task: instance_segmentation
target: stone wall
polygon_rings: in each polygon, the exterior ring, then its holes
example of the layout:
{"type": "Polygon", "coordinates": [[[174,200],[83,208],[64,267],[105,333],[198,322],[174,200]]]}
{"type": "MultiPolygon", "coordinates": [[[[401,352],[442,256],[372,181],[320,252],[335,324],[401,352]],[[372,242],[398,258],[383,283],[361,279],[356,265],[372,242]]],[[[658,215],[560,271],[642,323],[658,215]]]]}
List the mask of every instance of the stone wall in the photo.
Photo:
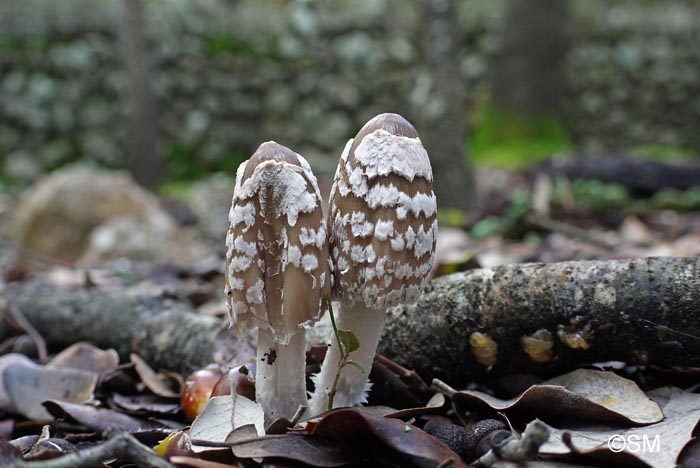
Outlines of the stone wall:
{"type": "MultiPolygon", "coordinates": [[[[158,115],[164,150],[173,176],[194,176],[218,169],[232,170],[239,161],[247,157],[262,140],[274,139],[306,155],[321,171],[332,172],[343,144],[371,115],[388,110],[404,113],[409,119],[440,110],[431,107],[429,78],[418,42],[421,23],[408,0],[245,1],[241,0],[153,0],[145,2],[151,55],[155,70],[152,85],[158,98],[158,115]]],[[[123,6],[119,0],[4,0],[0,5],[0,165],[4,177],[23,178],[77,159],[96,160],[107,166],[122,166],[121,95],[125,81],[117,36],[123,6]]],[[[697,35],[700,19],[693,2],[616,2],[579,0],[567,62],[569,84],[565,119],[577,144],[588,150],[619,150],[642,144],[661,144],[700,148],[700,48],[697,35]]],[[[489,64],[497,50],[500,8],[490,1],[465,0],[460,3],[465,55],[459,67],[474,108],[487,99],[489,64]]]]}

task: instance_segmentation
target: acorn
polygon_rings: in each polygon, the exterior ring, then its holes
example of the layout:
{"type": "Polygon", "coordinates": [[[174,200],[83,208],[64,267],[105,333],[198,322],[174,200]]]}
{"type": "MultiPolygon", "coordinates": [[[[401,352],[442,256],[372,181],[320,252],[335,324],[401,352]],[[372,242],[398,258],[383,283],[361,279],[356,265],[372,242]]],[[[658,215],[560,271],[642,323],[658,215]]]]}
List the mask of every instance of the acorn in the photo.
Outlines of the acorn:
{"type": "Polygon", "coordinates": [[[230,395],[231,391],[231,380],[233,377],[237,393],[251,400],[255,401],[255,364],[244,364],[230,369],[223,374],[212,390],[211,397],[218,396],[230,395]]]}
{"type": "Polygon", "coordinates": [[[222,375],[220,371],[214,368],[204,368],[194,372],[187,377],[182,387],[181,396],[181,404],[185,415],[191,422],[198,416],[205,407],[209,400],[213,390],[220,379],[222,375]]]}

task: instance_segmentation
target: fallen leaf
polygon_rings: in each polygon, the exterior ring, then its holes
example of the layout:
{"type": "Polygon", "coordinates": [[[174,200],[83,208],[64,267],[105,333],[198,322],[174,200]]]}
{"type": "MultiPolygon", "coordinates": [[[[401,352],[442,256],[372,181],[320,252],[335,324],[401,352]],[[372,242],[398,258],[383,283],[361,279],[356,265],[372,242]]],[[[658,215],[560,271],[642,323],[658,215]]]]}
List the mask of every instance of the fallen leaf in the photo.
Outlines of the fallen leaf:
{"type": "Polygon", "coordinates": [[[264,435],[264,414],[262,408],[258,403],[254,402],[243,396],[237,395],[235,399],[235,413],[232,414],[234,406],[230,396],[213,397],[199,416],[193,422],[190,431],[190,436],[193,441],[193,451],[196,453],[206,448],[198,446],[196,441],[202,441],[208,443],[224,443],[228,435],[236,428],[250,424],[254,425],[258,435],[264,435]]]}
{"type": "Polygon", "coordinates": [[[23,460],[22,452],[17,448],[8,442],[1,441],[0,444],[0,466],[15,466],[15,464],[21,464],[23,460]]]}
{"type": "Polygon", "coordinates": [[[215,462],[186,456],[173,456],[168,461],[173,464],[178,465],[185,465],[190,467],[199,468],[227,468],[238,467],[243,468],[243,465],[239,464],[234,465],[215,462]]]}
{"type": "Polygon", "coordinates": [[[338,467],[357,461],[361,458],[356,449],[337,441],[331,441],[316,437],[311,437],[295,434],[280,434],[278,435],[268,435],[247,440],[239,441],[231,446],[234,455],[239,458],[265,458],[269,457],[282,458],[301,462],[314,467],[338,467]]]}
{"type": "Polygon", "coordinates": [[[166,414],[169,415],[178,413],[180,409],[180,404],[171,400],[164,400],[160,397],[149,394],[132,396],[125,396],[117,393],[113,393],[110,402],[119,409],[131,414],[144,415],[152,413],[166,414]]]}
{"type": "Polygon", "coordinates": [[[386,405],[400,409],[421,407],[429,400],[434,393],[416,372],[403,367],[391,360],[380,354],[376,354],[369,377],[372,384],[372,389],[368,397],[368,404],[373,406],[380,405],[386,405]]]}
{"type": "Polygon", "coordinates": [[[242,441],[252,439],[258,437],[258,432],[254,424],[247,424],[236,428],[227,436],[226,441],[227,444],[233,444],[242,441]]]}
{"type": "Polygon", "coordinates": [[[55,356],[47,365],[50,367],[71,368],[80,369],[100,374],[113,371],[119,366],[119,357],[116,351],[113,349],[104,350],[86,342],[79,342],[70,346],[55,356]]]}
{"type": "Polygon", "coordinates": [[[133,364],[135,369],[145,386],[155,394],[167,398],[180,398],[180,393],[174,391],[164,382],[162,377],[157,374],[141,357],[134,353],[132,353],[129,358],[133,364]]]}
{"type": "Polygon", "coordinates": [[[409,426],[411,430],[406,431],[406,423],[397,419],[375,416],[364,413],[353,408],[346,408],[331,411],[321,418],[314,426],[311,432],[312,436],[343,442],[354,440],[362,440],[370,436],[374,438],[395,452],[404,459],[422,467],[436,467],[444,463],[452,462],[452,468],[467,468],[461,459],[442,442],[415,426],[409,426]]]}
{"type": "MultiPolygon", "coordinates": [[[[0,357],[0,381],[4,380],[4,373],[7,368],[12,365],[25,365],[29,367],[38,365],[24,355],[16,353],[9,353],[11,354],[6,354],[0,357]]],[[[10,412],[16,412],[16,410],[10,395],[7,391],[4,384],[0,386],[0,409],[10,412]]]]}
{"type": "MultiPolygon", "coordinates": [[[[589,458],[617,464],[632,461],[638,466],[657,468],[664,468],[675,466],[678,456],[693,436],[693,431],[700,421],[700,395],[686,392],[674,387],[665,387],[649,392],[649,397],[658,402],[665,416],[664,420],[648,426],[623,429],[606,426],[588,426],[570,431],[572,444],[583,455],[589,458]],[[613,452],[608,445],[609,440],[614,449],[625,449],[618,453],[613,452]]],[[[542,446],[541,453],[560,455],[569,454],[570,450],[562,440],[565,430],[556,428],[550,426],[551,434],[550,440],[542,446]]]]}
{"type": "Polygon", "coordinates": [[[20,358],[13,354],[0,357],[0,377],[5,394],[0,390],[0,402],[5,410],[22,414],[30,419],[39,420],[46,420],[51,419],[50,414],[41,406],[42,402],[52,399],[77,403],[82,403],[92,400],[98,376],[93,373],[75,369],[46,367],[36,364],[25,358],[20,358]]]}
{"type": "Polygon", "coordinates": [[[436,392],[424,406],[420,407],[403,409],[395,411],[396,412],[386,414],[386,417],[401,419],[406,419],[421,416],[425,414],[431,413],[444,407],[446,400],[445,395],[436,392]]]}
{"type": "Polygon", "coordinates": [[[633,425],[653,424],[664,418],[658,404],[646,396],[633,381],[620,377],[612,372],[580,369],[531,387],[516,398],[502,400],[482,392],[466,390],[452,393],[451,397],[458,406],[465,409],[502,412],[515,412],[539,418],[589,420],[612,424],[633,425]]]}
{"type": "Polygon", "coordinates": [[[45,401],[43,404],[47,411],[56,418],[68,419],[81,424],[95,431],[101,432],[111,428],[120,428],[129,432],[133,432],[161,428],[161,425],[148,421],[141,420],[112,410],[97,408],[89,405],[84,405],[52,400],[53,401],[45,401]]]}

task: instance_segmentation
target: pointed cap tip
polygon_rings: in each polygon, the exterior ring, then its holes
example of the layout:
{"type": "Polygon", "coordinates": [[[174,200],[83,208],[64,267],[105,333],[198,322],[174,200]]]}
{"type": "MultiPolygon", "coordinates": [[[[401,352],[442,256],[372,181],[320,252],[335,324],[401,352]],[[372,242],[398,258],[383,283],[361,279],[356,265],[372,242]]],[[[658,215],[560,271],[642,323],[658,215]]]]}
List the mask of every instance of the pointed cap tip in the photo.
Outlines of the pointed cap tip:
{"type": "Polygon", "coordinates": [[[300,166],[300,163],[297,154],[292,150],[274,141],[267,141],[269,142],[262,143],[251,157],[246,166],[244,176],[244,180],[251,176],[257,166],[264,162],[269,161],[285,162],[293,165],[300,166]]]}
{"type": "Polygon", "coordinates": [[[418,133],[410,122],[400,115],[395,113],[383,113],[374,117],[367,122],[357,134],[356,139],[359,143],[365,136],[370,134],[377,130],[382,129],[393,135],[402,136],[413,138],[418,137],[418,133]]]}

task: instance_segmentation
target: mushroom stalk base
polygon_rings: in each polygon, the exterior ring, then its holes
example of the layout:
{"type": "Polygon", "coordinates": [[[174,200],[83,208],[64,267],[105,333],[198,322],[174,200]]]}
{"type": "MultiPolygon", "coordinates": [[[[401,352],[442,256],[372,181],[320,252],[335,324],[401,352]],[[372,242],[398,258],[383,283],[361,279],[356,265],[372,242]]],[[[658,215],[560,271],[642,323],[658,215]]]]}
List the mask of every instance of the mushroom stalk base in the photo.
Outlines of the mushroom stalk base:
{"type": "MultiPolygon", "coordinates": [[[[336,304],[336,326],[340,329],[353,331],[359,340],[360,345],[358,349],[350,354],[349,358],[361,366],[366,371],[363,373],[353,365],[346,365],[341,371],[337,386],[333,404],[334,408],[360,405],[367,402],[367,394],[371,385],[368,380],[384,321],[385,311],[356,306],[351,309],[340,304],[336,304]]],[[[329,395],[340,363],[341,355],[335,335],[331,332],[328,343],[329,347],[320,372],[314,376],[315,390],[310,402],[311,414],[318,414],[328,409],[329,395]]]]}
{"type": "Polygon", "coordinates": [[[305,377],[305,331],[302,330],[291,337],[287,345],[280,344],[275,342],[270,331],[259,329],[258,335],[257,358],[256,391],[256,400],[264,409],[266,426],[279,417],[285,417],[291,419],[300,405],[307,405],[307,399],[305,377]]]}

